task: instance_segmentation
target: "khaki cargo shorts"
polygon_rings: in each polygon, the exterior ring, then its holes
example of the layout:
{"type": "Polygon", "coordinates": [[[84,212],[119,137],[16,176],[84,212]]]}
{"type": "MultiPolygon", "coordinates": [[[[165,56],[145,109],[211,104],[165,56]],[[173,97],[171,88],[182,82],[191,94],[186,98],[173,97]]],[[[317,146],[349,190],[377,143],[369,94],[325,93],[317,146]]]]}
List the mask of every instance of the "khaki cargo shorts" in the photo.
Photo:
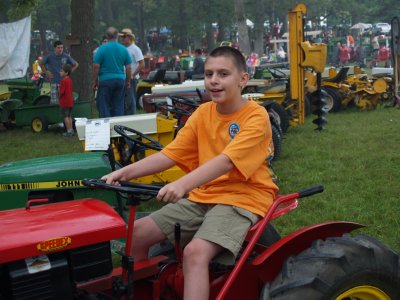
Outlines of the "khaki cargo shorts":
{"type": "Polygon", "coordinates": [[[221,253],[214,259],[218,262],[229,265],[235,263],[235,259],[241,247],[245,237],[250,227],[258,221],[258,216],[244,209],[234,206],[197,203],[186,199],[182,199],[174,204],[169,204],[157,211],[151,214],[150,216],[170,241],[174,241],[175,224],[180,222],[181,228],[181,244],[184,248],[193,238],[198,238],[212,242],[217,244],[228,250],[221,253]]]}

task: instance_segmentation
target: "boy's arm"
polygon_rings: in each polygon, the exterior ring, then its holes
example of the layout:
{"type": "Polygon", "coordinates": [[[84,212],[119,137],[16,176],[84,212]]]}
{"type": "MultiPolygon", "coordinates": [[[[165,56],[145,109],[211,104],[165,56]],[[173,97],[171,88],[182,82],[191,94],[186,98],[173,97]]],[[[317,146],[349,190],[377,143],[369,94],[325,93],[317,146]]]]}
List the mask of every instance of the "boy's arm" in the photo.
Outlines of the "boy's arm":
{"type": "Polygon", "coordinates": [[[118,185],[120,181],[127,181],[134,178],[137,178],[156,173],[163,171],[175,165],[175,161],[169,158],[160,152],[154,154],[125,167],[115,171],[100,178],[107,181],[105,182],[109,184],[118,185]]]}
{"type": "Polygon", "coordinates": [[[234,166],[230,158],[224,154],[220,154],[186,175],[175,181],[163,187],[158,193],[157,198],[159,201],[168,202],[176,202],[183,197],[192,190],[204,184],[213,180],[230,171],[234,166]]]}
{"type": "Polygon", "coordinates": [[[65,84],[63,80],[61,80],[59,88],[59,96],[63,96],[65,93],[65,84]]]}

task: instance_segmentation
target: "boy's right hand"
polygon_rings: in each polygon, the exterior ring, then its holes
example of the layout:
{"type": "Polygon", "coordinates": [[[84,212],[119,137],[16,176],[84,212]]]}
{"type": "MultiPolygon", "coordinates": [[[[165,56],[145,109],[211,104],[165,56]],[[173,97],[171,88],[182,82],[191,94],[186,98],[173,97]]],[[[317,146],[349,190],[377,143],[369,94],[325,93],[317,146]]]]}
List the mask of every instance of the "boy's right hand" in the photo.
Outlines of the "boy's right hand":
{"type": "Polygon", "coordinates": [[[121,175],[119,171],[120,170],[118,170],[111,173],[107,174],[102,177],[101,176],[101,180],[103,180],[108,184],[119,186],[121,186],[120,185],[119,181],[123,181],[125,180],[124,176],[121,175]]]}

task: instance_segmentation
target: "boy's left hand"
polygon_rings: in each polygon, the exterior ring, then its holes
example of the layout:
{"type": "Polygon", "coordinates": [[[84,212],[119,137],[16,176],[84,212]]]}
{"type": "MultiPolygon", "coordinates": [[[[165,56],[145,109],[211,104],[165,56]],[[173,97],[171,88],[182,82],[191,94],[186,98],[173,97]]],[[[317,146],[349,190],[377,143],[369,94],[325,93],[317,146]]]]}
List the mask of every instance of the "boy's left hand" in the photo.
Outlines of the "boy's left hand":
{"type": "Polygon", "coordinates": [[[158,191],[157,200],[160,201],[168,203],[174,203],[178,201],[184,197],[186,193],[186,190],[179,183],[175,182],[166,185],[158,191]]]}

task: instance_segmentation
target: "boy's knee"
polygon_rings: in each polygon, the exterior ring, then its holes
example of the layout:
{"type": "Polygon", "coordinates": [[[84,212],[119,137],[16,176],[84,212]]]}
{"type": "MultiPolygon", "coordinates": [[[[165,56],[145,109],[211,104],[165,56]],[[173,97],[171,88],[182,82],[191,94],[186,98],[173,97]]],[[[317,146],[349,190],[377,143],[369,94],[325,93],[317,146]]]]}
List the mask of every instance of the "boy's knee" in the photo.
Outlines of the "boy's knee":
{"type": "Polygon", "coordinates": [[[207,255],[206,251],[198,241],[194,240],[193,240],[184,248],[183,253],[183,258],[184,262],[191,264],[208,264],[210,260],[208,255],[207,255]]]}

